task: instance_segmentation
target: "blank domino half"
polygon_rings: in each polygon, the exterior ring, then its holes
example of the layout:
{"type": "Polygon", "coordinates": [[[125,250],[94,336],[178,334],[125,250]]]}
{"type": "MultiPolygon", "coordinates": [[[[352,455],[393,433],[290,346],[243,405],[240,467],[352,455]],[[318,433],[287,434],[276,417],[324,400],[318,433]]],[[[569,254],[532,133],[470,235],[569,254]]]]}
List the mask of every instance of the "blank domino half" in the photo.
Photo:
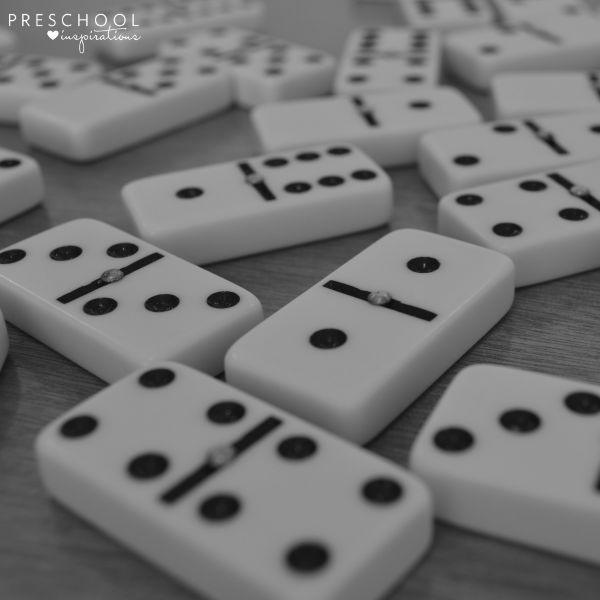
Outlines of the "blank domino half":
{"type": "Polygon", "coordinates": [[[532,117],[560,113],[600,110],[600,71],[585,72],[581,71],[565,71],[537,72],[519,72],[501,73],[493,77],[491,87],[496,119],[532,117]]]}

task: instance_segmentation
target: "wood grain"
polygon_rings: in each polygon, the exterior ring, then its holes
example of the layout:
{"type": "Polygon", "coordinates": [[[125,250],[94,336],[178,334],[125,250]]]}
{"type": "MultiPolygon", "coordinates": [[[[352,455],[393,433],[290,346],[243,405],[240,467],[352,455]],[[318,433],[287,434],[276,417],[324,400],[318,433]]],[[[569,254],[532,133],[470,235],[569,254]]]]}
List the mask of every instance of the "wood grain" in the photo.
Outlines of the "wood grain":
{"type": "MultiPolygon", "coordinates": [[[[8,600],[110,600],[121,597],[130,600],[184,600],[198,597],[51,500],[40,485],[33,453],[34,438],[44,425],[105,386],[103,382],[9,324],[10,354],[0,374],[0,598],[8,600]]],[[[598,352],[600,313],[600,270],[518,290],[515,303],[509,314],[367,447],[399,464],[405,464],[412,441],[454,374],[467,365],[485,362],[519,367],[600,384],[600,356],[598,352]]],[[[0,248],[74,218],[94,217],[131,232],[120,198],[120,189],[125,183],[144,176],[244,157],[260,152],[246,112],[237,110],[189,127],[102,161],[79,166],[36,152],[30,152],[41,163],[47,183],[47,195],[43,206],[0,226],[0,248]]],[[[600,568],[472,533],[438,523],[433,548],[407,578],[390,592],[387,600],[534,600],[561,599],[598,600],[600,587],[600,568]]],[[[389,226],[358,234],[213,265],[209,270],[250,290],[261,299],[267,316],[273,313],[390,230],[407,227],[435,231],[437,201],[413,168],[390,170],[395,190],[395,213],[389,226]]],[[[0,146],[27,152],[17,129],[0,128],[0,146]]],[[[486,110],[488,99],[479,96],[476,102],[486,110]]],[[[377,22],[385,7],[378,7],[372,22],[377,22]]]]}

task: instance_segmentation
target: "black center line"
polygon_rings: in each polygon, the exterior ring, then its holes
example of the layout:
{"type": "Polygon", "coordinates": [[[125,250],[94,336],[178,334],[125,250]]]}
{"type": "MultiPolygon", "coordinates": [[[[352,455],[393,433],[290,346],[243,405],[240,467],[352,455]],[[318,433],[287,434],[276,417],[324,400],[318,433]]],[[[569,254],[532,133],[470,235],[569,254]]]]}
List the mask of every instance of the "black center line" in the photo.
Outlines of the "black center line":
{"type": "MultiPolygon", "coordinates": [[[[64,295],[58,298],[57,301],[66,304],[71,302],[114,282],[109,281],[99,278],[64,295]]],[[[124,277],[163,258],[165,255],[158,253],[154,253],[134,262],[129,265],[118,270],[122,273],[124,277]]]]}
{"type": "MultiPolygon", "coordinates": [[[[407,304],[401,302],[392,298],[388,303],[377,305],[406,315],[430,322],[437,317],[437,314],[427,310],[407,304]]],[[[332,280],[329,280],[323,287],[327,288],[340,293],[365,301],[369,302],[369,297],[372,292],[361,290],[353,286],[332,280]]]]}
{"type": "Polygon", "coordinates": [[[278,418],[272,417],[268,417],[235,442],[228,446],[224,446],[218,450],[225,451],[229,451],[230,455],[226,460],[217,460],[210,453],[207,460],[196,469],[180,481],[170,488],[160,496],[161,501],[167,504],[172,504],[181,498],[208,478],[217,472],[272,431],[284,422],[278,418]]]}

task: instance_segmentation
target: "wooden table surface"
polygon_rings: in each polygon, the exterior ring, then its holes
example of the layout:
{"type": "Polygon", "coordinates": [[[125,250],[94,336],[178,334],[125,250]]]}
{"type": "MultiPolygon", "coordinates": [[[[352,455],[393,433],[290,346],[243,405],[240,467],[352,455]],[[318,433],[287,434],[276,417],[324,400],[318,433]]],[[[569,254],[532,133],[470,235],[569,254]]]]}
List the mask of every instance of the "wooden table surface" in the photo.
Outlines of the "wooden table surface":
{"type": "MultiPolygon", "coordinates": [[[[5,600],[110,600],[184,600],[198,597],[49,498],[40,484],[33,452],[34,438],[43,426],[106,385],[96,377],[9,324],[10,351],[0,375],[0,599],[5,600]]],[[[414,438],[443,391],[459,370],[474,363],[492,363],[524,368],[600,384],[600,356],[598,352],[600,313],[600,270],[518,290],[511,312],[370,444],[367,448],[404,466],[414,438]]],[[[76,217],[93,217],[132,232],[120,199],[120,190],[128,181],[149,175],[240,158],[261,152],[245,111],[235,110],[92,164],[77,165],[30,150],[41,164],[48,189],[43,206],[0,226],[0,248],[8,245],[76,217]]],[[[432,549],[403,582],[397,583],[387,600],[485,600],[598,599],[600,595],[600,568],[438,523],[432,549]]],[[[267,317],[392,229],[409,227],[435,232],[437,200],[412,168],[390,170],[395,190],[395,210],[391,225],[371,231],[213,265],[209,270],[248,289],[261,300],[267,317]]],[[[28,152],[16,128],[0,128],[0,146],[28,152]]],[[[372,6],[358,12],[362,22],[385,22],[387,7],[372,6]]],[[[473,99],[487,112],[488,99],[480,97],[473,99]]]]}

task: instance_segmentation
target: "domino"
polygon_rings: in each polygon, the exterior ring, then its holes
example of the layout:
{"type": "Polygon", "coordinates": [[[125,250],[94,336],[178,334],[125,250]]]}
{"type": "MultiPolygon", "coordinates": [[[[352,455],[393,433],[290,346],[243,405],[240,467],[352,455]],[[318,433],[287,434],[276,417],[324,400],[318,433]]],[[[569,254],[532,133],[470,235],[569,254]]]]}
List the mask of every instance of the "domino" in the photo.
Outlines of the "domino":
{"type": "Polygon", "coordinates": [[[479,27],[492,23],[495,17],[494,12],[486,0],[397,0],[398,7],[405,22],[410,27],[435,29],[444,32],[474,27],[479,27]]]}
{"type": "Polygon", "coordinates": [[[449,34],[445,42],[445,55],[449,69],[465,83],[477,89],[488,90],[494,74],[511,71],[570,70],[591,70],[599,67],[600,41],[600,20],[583,15],[563,16],[539,16],[514,24],[499,24],[471,31],[449,34]]]}
{"type": "Polygon", "coordinates": [[[0,27],[0,52],[5,52],[13,50],[17,45],[17,36],[8,28],[4,27],[0,27]]]}
{"type": "Polygon", "coordinates": [[[600,490],[598,455],[598,429],[600,422],[600,387],[549,375],[490,365],[476,365],[461,371],[451,384],[422,429],[411,451],[409,467],[432,488],[437,516],[444,521],[479,532],[595,563],[600,561],[600,540],[598,494],[600,490]]]}
{"type": "MultiPolygon", "coordinates": [[[[203,28],[229,26],[236,26],[256,29],[262,25],[265,13],[263,0],[186,0],[182,2],[173,2],[169,0],[142,2],[132,6],[103,10],[109,22],[113,22],[115,15],[124,15],[127,24],[135,20],[135,27],[127,27],[127,35],[135,34],[139,39],[112,40],[94,43],[96,53],[104,59],[117,64],[126,64],[149,58],[155,54],[161,42],[167,38],[203,28]]],[[[122,17],[117,18],[122,21],[122,17]]]]}
{"type": "Polygon", "coordinates": [[[567,16],[574,15],[582,15],[590,13],[590,9],[586,2],[582,0],[491,0],[498,13],[500,19],[504,21],[518,21],[529,18],[547,15],[567,16]]]}
{"type": "Polygon", "coordinates": [[[584,72],[554,71],[556,72],[528,72],[502,73],[492,77],[491,90],[494,102],[495,115],[497,119],[518,118],[560,113],[600,110],[600,71],[584,72]]]}
{"type": "Polygon", "coordinates": [[[185,36],[179,36],[165,41],[159,48],[159,54],[170,61],[195,60],[200,56],[228,70],[232,79],[234,101],[239,107],[248,108],[264,103],[323,95],[330,92],[335,69],[336,59],[327,53],[247,30],[236,28],[212,28],[185,36]]]}
{"type": "Polygon", "coordinates": [[[132,182],[124,187],[122,196],[137,233],[143,239],[196,264],[205,264],[350,233],[383,225],[390,220],[393,208],[392,182],[386,173],[357,148],[347,144],[308,147],[302,150],[240,160],[151,177],[132,182]]]}
{"type": "Polygon", "coordinates": [[[386,426],[489,330],[510,308],[514,295],[514,267],[512,261],[502,254],[427,232],[405,229],[387,235],[348,262],[233,344],[225,357],[225,373],[229,383],[357,443],[365,443],[386,426]]]}
{"type": "Polygon", "coordinates": [[[44,196],[44,180],[39,164],[29,156],[4,148],[0,148],[0,223],[7,221],[41,203],[44,196]]]}
{"type": "Polygon", "coordinates": [[[439,34],[432,30],[395,27],[365,27],[354,30],[348,37],[337,72],[334,85],[335,94],[354,94],[368,91],[401,89],[408,87],[436,86],[439,82],[441,66],[441,44],[439,34]]]}
{"type": "Polygon", "coordinates": [[[198,592],[217,600],[240,598],[255,600],[377,600],[422,557],[432,538],[432,508],[429,493],[417,478],[393,463],[346,442],[234,388],[178,363],[161,363],[131,375],[75,407],[44,429],[35,444],[42,480],[50,494],[78,514],[198,592]]]}
{"type": "Polygon", "coordinates": [[[494,183],[450,194],[441,200],[438,210],[438,233],[487,247],[507,255],[515,263],[517,287],[534,284],[600,267],[600,160],[567,168],[494,183]]]}
{"type": "Polygon", "coordinates": [[[106,224],[90,219],[79,219],[57,226],[16,244],[0,252],[0,308],[8,321],[104,380],[112,382],[139,368],[161,360],[175,360],[215,375],[222,371],[224,353],[234,341],[263,319],[260,301],[244,289],[106,224]]]}
{"type": "Polygon", "coordinates": [[[345,142],[355,144],[380,165],[385,167],[411,164],[416,161],[418,139],[423,133],[436,129],[451,128],[481,122],[481,116],[462,94],[452,88],[440,87],[401,91],[298,101],[272,104],[256,107],[250,115],[264,152],[271,152],[319,144],[345,142]]]}
{"type": "Polygon", "coordinates": [[[102,69],[99,64],[88,60],[32,55],[14,55],[4,55],[0,60],[0,123],[11,124],[17,124],[19,110],[25,103],[46,97],[57,92],[80,84],[88,80],[99,77],[102,73],[102,69]]]}
{"type": "Polygon", "coordinates": [[[550,169],[557,169],[577,163],[600,158],[600,110],[591,112],[542,117],[534,119],[497,121],[450,131],[432,132],[422,137],[419,143],[419,168],[422,176],[439,197],[458,190],[550,169]]]}
{"type": "Polygon", "coordinates": [[[31,145],[66,159],[78,162],[96,160],[189,123],[211,116],[229,107],[232,101],[229,78],[226,72],[212,64],[207,64],[200,60],[174,65],[168,61],[159,58],[109,72],[101,79],[23,106],[19,114],[20,127],[25,140],[31,145]]]}

